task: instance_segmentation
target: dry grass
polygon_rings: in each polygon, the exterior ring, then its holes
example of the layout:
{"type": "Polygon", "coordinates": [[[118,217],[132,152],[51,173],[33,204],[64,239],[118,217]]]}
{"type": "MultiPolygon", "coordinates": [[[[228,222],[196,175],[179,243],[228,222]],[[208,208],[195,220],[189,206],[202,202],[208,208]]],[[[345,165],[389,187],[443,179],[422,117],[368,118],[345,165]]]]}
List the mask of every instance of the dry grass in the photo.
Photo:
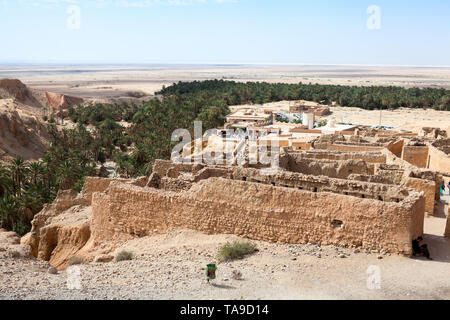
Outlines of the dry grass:
{"type": "Polygon", "coordinates": [[[70,258],[67,263],[68,266],[77,265],[83,264],[84,263],[84,259],[80,257],[76,256],[74,256],[70,258]]]}
{"type": "Polygon", "coordinates": [[[220,248],[217,258],[221,261],[227,261],[239,259],[243,259],[244,257],[257,251],[258,251],[256,245],[250,242],[244,242],[234,241],[236,242],[226,244],[220,248]]]}
{"type": "Polygon", "coordinates": [[[115,260],[116,262],[132,260],[133,258],[133,253],[124,250],[120,252],[119,252],[115,258],[115,260]]]}

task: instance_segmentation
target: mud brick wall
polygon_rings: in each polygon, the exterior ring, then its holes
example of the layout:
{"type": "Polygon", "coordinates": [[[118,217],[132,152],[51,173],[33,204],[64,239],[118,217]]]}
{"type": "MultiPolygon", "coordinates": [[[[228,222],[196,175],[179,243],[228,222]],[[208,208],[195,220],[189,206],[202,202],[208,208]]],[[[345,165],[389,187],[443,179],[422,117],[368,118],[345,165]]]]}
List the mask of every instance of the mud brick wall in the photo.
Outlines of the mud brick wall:
{"type": "Polygon", "coordinates": [[[426,202],[421,194],[414,192],[400,203],[396,203],[350,197],[332,193],[316,193],[294,189],[220,178],[211,178],[198,182],[188,191],[178,193],[150,188],[142,188],[117,182],[111,184],[108,193],[94,193],[93,198],[93,208],[91,228],[94,241],[100,242],[106,239],[128,239],[137,235],[145,235],[156,230],[161,232],[174,227],[194,229],[208,234],[224,233],[237,235],[257,240],[286,243],[352,244],[368,249],[387,250],[391,252],[407,254],[411,253],[411,239],[423,234],[423,210],[426,202]]]}
{"type": "Polygon", "coordinates": [[[429,147],[427,146],[404,146],[403,149],[401,158],[406,161],[415,166],[421,168],[425,168],[427,167],[428,159],[428,151],[429,147]]]}

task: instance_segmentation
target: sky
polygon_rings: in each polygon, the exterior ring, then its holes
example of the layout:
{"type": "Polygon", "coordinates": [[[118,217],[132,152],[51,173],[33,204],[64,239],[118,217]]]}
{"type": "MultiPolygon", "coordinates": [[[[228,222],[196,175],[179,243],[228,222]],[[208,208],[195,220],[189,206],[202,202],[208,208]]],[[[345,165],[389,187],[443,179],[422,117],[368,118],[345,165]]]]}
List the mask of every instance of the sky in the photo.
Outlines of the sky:
{"type": "Polygon", "coordinates": [[[0,63],[82,63],[127,64],[307,64],[450,66],[450,0],[232,0],[0,0],[0,63]]]}

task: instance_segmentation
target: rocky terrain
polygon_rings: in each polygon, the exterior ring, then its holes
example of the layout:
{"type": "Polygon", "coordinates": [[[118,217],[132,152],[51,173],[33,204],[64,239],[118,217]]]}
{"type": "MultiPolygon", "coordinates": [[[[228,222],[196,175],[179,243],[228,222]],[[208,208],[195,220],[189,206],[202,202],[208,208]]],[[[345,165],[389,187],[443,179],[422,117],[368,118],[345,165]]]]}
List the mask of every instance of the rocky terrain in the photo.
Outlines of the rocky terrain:
{"type": "Polygon", "coordinates": [[[5,108],[0,108],[0,159],[4,160],[9,157],[21,157],[27,160],[36,160],[44,155],[46,147],[48,144],[48,133],[46,127],[38,116],[29,113],[14,107],[8,107],[11,105],[7,103],[5,108]]]}
{"type": "MultiPolygon", "coordinates": [[[[171,230],[167,233],[134,239],[123,244],[110,255],[102,258],[108,260],[123,249],[135,254],[131,261],[101,263],[95,262],[80,265],[82,289],[78,290],[67,288],[68,270],[56,272],[47,262],[36,260],[28,255],[25,247],[17,244],[17,239],[10,233],[0,233],[0,299],[145,299],[450,299],[450,280],[447,276],[450,270],[450,253],[434,252],[435,261],[427,261],[422,258],[412,259],[395,255],[363,251],[352,248],[337,248],[332,246],[271,244],[255,241],[260,252],[240,260],[218,264],[217,278],[207,285],[204,268],[209,263],[217,262],[215,257],[220,246],[226,243],[241,238],[231,235],[206,235],[188,230],[171,230]],[[367,282],[374,267],[379,267],[381,280],[380,289],[368,289],[367,282]],[[236,270],[242,274],[242,279],[235,279],[232,273],[236,270]]],[[[434,243],[431,235],[426,238],[427,243],[434,243]]]]}
{"type": "Polygon", "coordinates": [[[46,92],[34,89],[31,89],[19,80],[15,79],[0,79],[0,161],[13,157],[21,157],[26,160],[36,160],[43,156],[47,147],[49,142],[49,138],[46,125],[42,119],[51,113],[56,114],[67,109],[68,107],[82,103],[82,99],[61,94],[46,92]]]}

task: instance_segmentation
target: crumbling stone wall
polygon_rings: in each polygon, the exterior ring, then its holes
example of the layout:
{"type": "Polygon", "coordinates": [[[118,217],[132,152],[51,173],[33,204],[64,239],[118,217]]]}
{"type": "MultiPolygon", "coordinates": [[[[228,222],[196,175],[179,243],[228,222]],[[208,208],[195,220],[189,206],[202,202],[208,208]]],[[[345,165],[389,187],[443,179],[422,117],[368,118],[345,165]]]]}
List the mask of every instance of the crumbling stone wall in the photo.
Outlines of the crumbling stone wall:
{"type": "Polygon", "coordinates": [[[436,185],[434,181],[408,177],[402,184],[407,187],[415,189],[424,192],[426,201],[425,206],[425,211],[430,215],[434,215],[435,201],[435,193],[436,185]]]}
{"type": "Polygon", "coordinates": [[[427,167],[428,159],[428,146],[404,146],[403,149],[401,157],[402,159],[419,168],[425,168],[427,167]]]}
{"type": "Polygon", "coordinates": [[[346,179],[349,175],[354,173],[359,174],[369,174],[371,171],[367,163],[362,160],[346,160],[342,161],[322,160],[296,159],[290,158],[286,170],[311,175],[323,175],[334,178],[346,179]]]}
{"type": "Polygon", "coordinates": [[[219,178],[211,178],[194,184],[190,190],[178,193],[150,188],[143,188],[115,182],[111,184],[108,193],[95,193],[93,197],[93,210],[91,226],[93,241],[100,242],[106,239],[129,239],[137,235],[145,235],[150,232],[163,232],[169,228],[177,227],[194,229],[208,234],[219,233],[235,234],[252,239],[274,242],[291,243],[351,244],[365,248],[407,254],[411,253],[411,239],[423,234],[423,217],[424,199],[422,195],[413,191],[400,203],[378,201],[348,197],[333,193],[316,193],[290,188],[276,187],[270,185],[219,178]]]}
{"type": "Polygon", "coordinates": [[[450,155],[450,138],[446,138],[448,139],[440,139],[435,141],[432,145],[434,147],[438,149],[447,155],[450,155]]]}
{"type": "Polygon", "coordinates": [[[288,149],[284,149],[289,158],[296,162],[299,159],[306,159],[329,160],[343,161],[348,160],[362,160],[368,163],[386,163],[386,155],[380,152],[346,152],[323,150],[313,150],[301,152],[296,152],[288,149]]]}
{"type": "Polygon", "coordinates": [[[399,139],[401,140],[393,141],[389,142],[386,147],[386,148],[394,154],[399,157],[401,157],[402,152],[404,144],[404,140],[403,139],[399,139]]]}
{"type": "Polygon", "coordinates": [[[158,173],[161,177],[166,176],[173,178],[177,178],[180,172],[188,172],[195,173],[203,169],[206,166],[202,164],[190,163],[174,163],[168,160],[156,160],[153,166],[153,172],[158,173]]]}
{"type": "Polygon", "coordinates": [[[86,199],[86,200],[89,206],[90,205],[92,198],[92,194],[95,192],[103,192],[108,189],[109,186],[112,181],[119,181],[125,183],[131,182],[133,180],[131,179],[110,178],[88,177],[87,177],[82,191],[80,197],[86,199]]]}
{"type": "MultiPolygon", "coordinates": [[[[280,170],[277,173],[269,175],[263,174],[260,170],[252,168],[236,167],[208,167],[189,178],[191,182],[196,182],[213,177],[222,177],[235,180],[244,181],[255,182],[269,185],[306,190],[313,192],[330,192],[362,198],[375,199],[380,201],[395,202],[399,202],[406,198],[411,190],[395,185],[389,185],[377,183],[372,183],[333,178],[325,176],[307,175],[299,173],[280,170]]],[[[177,170],[181,173],[182,171],[181,165],[177,170]]]]}
{"type": "Polygon", "coordinates": [[[313,192],[331,192],[339,194],[361,198],[375,199],[380,201],[393,202],[400,202],[406,198],[411,190],[399,186],[348,180],[331,178],[324,176],[318,176],[306,175],[292,172],[280,171],[276,174],[272,175],[267,175],[263,174],[258,170],[250,168],[236,168],[233,172],[232,178],[236,180],[255,182],[276,186],[306,190],[313,192]]]}
{"type": "Polygon", "coordinates": [[[450,156],[433,146],[429,146],[429,155],[428,168],[433,170],[445,172],[450,174],[450,156]]]}

